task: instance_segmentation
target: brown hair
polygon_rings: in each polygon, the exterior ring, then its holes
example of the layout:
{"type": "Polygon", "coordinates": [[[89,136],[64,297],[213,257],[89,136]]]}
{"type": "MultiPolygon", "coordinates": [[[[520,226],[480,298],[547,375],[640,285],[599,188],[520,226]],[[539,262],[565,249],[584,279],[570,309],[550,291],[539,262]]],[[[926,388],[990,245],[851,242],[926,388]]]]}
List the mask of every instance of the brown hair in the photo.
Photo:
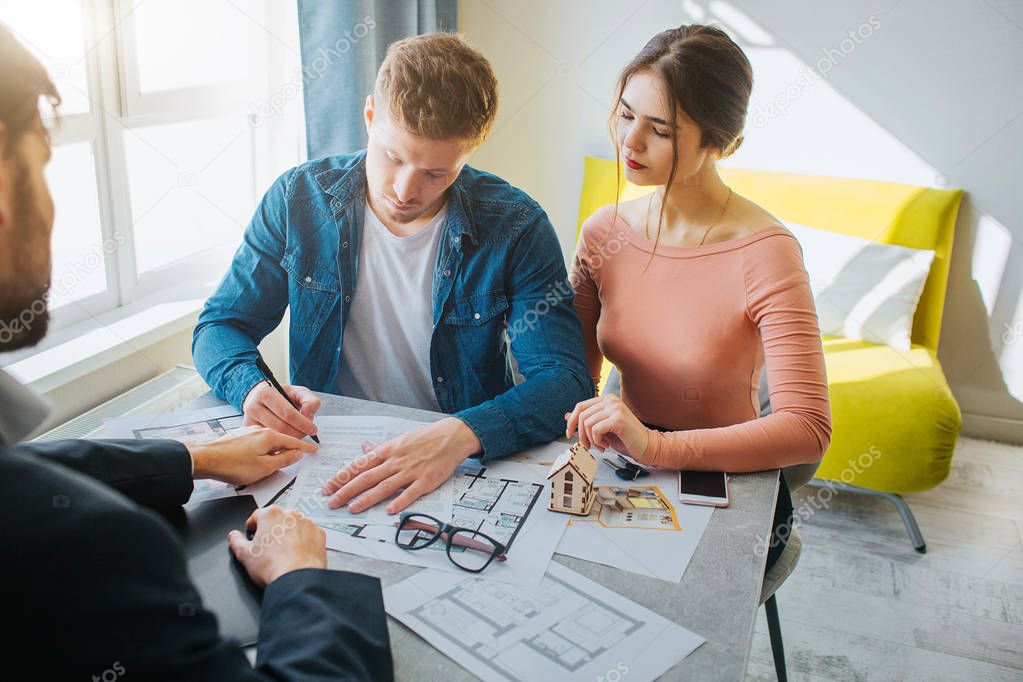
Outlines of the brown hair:
{"type": "Polygon", "coordinates": [[[35,125],[39,118],[39,98],[44,96],[55,110],[61,99],[45,68],[14,36],[11,30],[0,22],[0,62],[3,66],[0,76],[0,117],[7,132],[7,152],[10,153],[17,138],[35,125]]]}
{"type": "MultiPolygon", "coordinates": [[[[609,123],[618,169],[615,212],[620,200],[621,173],[620,166],[620,150],[615,132],[618,106],[629,78],[638,72],[650,72],[662,78],[668,99],[670,128],[673,144],[672,166],[667,183],[669,187],[674,182],[678,164],[677,133],[677,111],[680,107],[701,129],[701,146],[718,149],[723,159],[737,150],[743,141],[742,133],[753,83],[752,70],[748,59],[741,49],[724,31],[712,26],[693,24],[667,30],[655,35],[623,70],[619,78],[609,123]]],[[[664,210],[662,204],[658,222],[658,237],[664,210]]]]}
{"type": "Polygon", "coordinates": [[[374,91],[376,99],[386,107],[392,119],[414,134],[433,139],[454,139],[466,141],[474,147],[480,145],[491,131],[497,110],[498,100],[497,82],[489,61],[457,34],[434,33],[411,37],[391,44],[378,73],[374,91]]]}

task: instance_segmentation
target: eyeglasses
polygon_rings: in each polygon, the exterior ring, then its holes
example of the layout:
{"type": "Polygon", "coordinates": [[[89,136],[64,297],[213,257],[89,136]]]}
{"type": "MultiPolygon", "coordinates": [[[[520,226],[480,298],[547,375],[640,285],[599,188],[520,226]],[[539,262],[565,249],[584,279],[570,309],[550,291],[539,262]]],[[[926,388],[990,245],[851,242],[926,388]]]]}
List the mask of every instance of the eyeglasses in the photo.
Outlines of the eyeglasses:
{"type": "Polygon", "coordinates": [[[407,550],[419,550],[430,546],[439,539],[445,540],[447,556],[456,566],[470,572],[478,573],[485,569],[493,560],[503,561],[507,559],[505,545],[477,530],[455,527],[428,515],[416,513],[404,513],[396,524],[397,528],[395,541],[398,546],[407,550]]]}

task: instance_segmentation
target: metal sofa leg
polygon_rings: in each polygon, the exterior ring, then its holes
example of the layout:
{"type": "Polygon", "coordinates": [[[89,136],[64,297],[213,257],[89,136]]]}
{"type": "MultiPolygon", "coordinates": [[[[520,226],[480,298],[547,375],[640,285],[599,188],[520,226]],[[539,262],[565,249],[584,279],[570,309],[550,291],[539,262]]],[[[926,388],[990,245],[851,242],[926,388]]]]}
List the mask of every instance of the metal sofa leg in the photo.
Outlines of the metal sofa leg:
{"type": "Polygon", "coordinates": [[[836,481],[813,479],[807,484],[819,488],[827,487],[837,490],[872,495],[886,499],[895,506],[904,524],[915,550],[922,554],[926,553],[926,544],[916,520],[910,508],[903,498],[897,494],[877,491],[836,481]]]}
{"type": "Polygon", "coordinates": [[[779,617],[776,599],[775,595],[772,596],[764,602],[765,612],[768,625],[769,635],[777,678],[778,682],[787,682],[787,675],[784,651],[779,617]]]}

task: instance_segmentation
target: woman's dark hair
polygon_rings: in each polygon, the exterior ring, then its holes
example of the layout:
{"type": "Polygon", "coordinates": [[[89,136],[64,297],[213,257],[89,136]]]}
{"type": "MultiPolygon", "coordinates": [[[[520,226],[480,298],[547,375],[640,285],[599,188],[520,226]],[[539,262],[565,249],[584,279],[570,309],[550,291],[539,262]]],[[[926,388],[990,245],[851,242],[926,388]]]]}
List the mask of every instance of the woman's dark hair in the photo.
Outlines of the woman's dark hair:
{"type": "MultiPolygon", "coordinates": [[[[677,112],[680,107],[701,129],[701,146],[716,148],[723,158],[733,153],[742,144],[742,134],[753,84],[752,70],[748,59],[742,50],[724,31],[712,26],[693,24],[663,31],[652,38],[619,75],[609,126],[616,153],[619,193],[616,197],[615,212],[619,201],[621,181],[620,158],[621,153],[616,136],[617,111],[628,80],[636,73],[649,72],[662,80],[667,98],[670,128],[673,144],[673,159],[667,185],[674,183],[678,163],[677,132],[677,112]]],[[[658,225],[658,236],[664,209],[662,204],[658,225]]]]}

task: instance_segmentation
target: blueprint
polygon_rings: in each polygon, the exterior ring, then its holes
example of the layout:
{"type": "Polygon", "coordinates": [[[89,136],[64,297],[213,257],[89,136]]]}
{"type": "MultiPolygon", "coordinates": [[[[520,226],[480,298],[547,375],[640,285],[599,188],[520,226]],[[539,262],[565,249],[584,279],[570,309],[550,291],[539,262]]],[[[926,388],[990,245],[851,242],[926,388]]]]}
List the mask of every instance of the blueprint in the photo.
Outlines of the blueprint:
{"type": "MultiPolygon", "coordinates": [[[[413,505],[409,510],[428,514],[459,527],[477,530],[506,545],[508,561],[491,563],[483,573],[490,579],[526,585],[538,585],[565,529],[566,516],[546,512],[546,500],[549,495],[545,475],[534,466],[515,461],[493,460],[481,466],[477,460],[467,460],[443,486],[413,505]]],[[[283,507],[298,509],[326,529],[328,548],[374,558],[464,574],[446,555],[446,545],[440,540],[426,548],[412,551],[398,547],[394,541],[399,515],[387,515],[384,503],[356,515],[345,510],[328,510],[320,488],[343,464],[360,456],[362,441],[381,442],[418,426],[419,422],[387,417],[350,416],[332,417],[317,418],[321,449],[306,458],[294,488],[278,500],[283,507]]]]}
{"type": "Polygon", "coordinates": [[[483,680],[580,680],[609,679],[652,680],[664,673],[703,643],[704,639],[553,561],[540,585],[525,589],[473,577],[423,571],[384,590],[385,608],[392,615],[460,665],[483,680]]]}
{"type": "Polygon", "coordinates": [[[607,528],[628,528],[641,530],[681,531],[674,507],[665,495],[656,486],[614,485],[614,486],[596,486],[596,498],[590,515],[572,520],[570,523],[596,522],[607,528]]]}
{"type": "MultiPolygon", "coordinates": [[[[321,489],[327,481],[350,464],[367,459],[362,447],[365,442],[382,443],[420,424],[391,417],[320,417],[317,422],[321,444],[318,452],[311,456],[301,470],[287,500],[287,507],[297,509],[326,530],[355,537],[374,537],[373,526],[383,526],[391,535],[396,517],[387,514],[385,501],[355,515],[345,506],[334,510],[327,506],[328,497],[322,494],[321,489]]],[[[405,510],[429,515],[442,520],[450,519],[452,511],[453,484],[450,479],[434,491],[420,498],[405,510]]]]}

